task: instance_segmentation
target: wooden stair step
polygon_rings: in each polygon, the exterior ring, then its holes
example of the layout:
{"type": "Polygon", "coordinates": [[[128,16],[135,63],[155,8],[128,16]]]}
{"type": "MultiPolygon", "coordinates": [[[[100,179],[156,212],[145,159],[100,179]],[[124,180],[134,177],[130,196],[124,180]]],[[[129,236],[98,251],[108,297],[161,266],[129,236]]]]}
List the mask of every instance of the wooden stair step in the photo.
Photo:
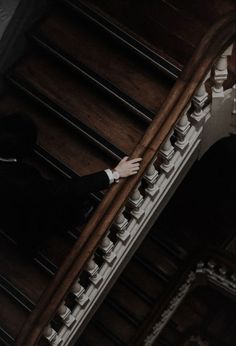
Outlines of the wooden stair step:
{"type": "Polygon", "coordinates": [[[158,299],[158,296],[160,296],[166,284],[159,280],[155,274],[146,270],[146,268],[140,263],[134,260],[131,260],[128,264],[126,268],[124,270],[122,274],[122,278],[129,282],[130,281],[134,286],[140,288],[138,289],[144,293],[149,299],[154,300],[158,299]]]}
{"type": "Polygon", "coordinates": [[[149,123],[155,115],[154,113],[143,106],[121,90],[109,81],[100,76],[67,52],[57,45],[57,44],[46,37],[40,32],[34,32],[30,37],[32,42],[51,56],[76,74],[81,76],[95,88],[102,92],[109,99],[114,102],[121,107],[131,112],[137,117],[141,119],[145,123],[149,123]]]}
{"type": "Polygon", "coordinates": [[[2,328],[7,335],[8,333],[10,337],[14,339],[16,338],[25,322],[28,318],[29,312],[10,296],[0,287],[0,305],[1,307],[0,312],[1,330],[2,328]]]}
{"type": "Polygon", "coordinates": [[[105,139],[105,138],[82,122],[79,119],[69,112],[66,111],[55,103],[42,93],[37,90],[32,84],[16,76],[10,76],[9,81],[17,88],[37,103],[42,106],[47,110],[55,117],[63,121],[67,125],[76,131],[78,135],[83,137],[91,142],[95,144],[102,150],[113,157],[118,160],[124,157],[125,153],[105,139]]]}
{"type": "Polygon", "coordinates": [[[90,346],[95,346],[93,345],[102,346],[124,346],[124,344],[122,343],[107,332],[107,330],[102,326],[98,324],[93,322],[88,325],[85,330],[82,334],[78,342],[75,343],[75,346],[84,346],[84,344],[90,346]]]}
{"type": "Polygon", "coordinates": [[[153,240],[148,237],[146,237],[146,238],[136,253],[137,256],[141,256],[143,260],[147,261],[150,265],[152,265],[157,269],[162,272],[168,277],[172,277],[176,272],[177,271],[177,267],[173,260],[169,257],[167,253],[165,253],[158,243],[154,242],[153,241],[153,240]]]}
{"type": "Polygon", "coordinates": [[[35,264],[33,261],[26,258],[23,258],[21,253],[16,249],[16,246],[8,241],[3,235],[0,235],[1,239],[0,244],[0,271],[2,276],[3,276],[24,294],[29,299],[34,303],[36,303],[47,286],[50,278],[39,268],[35,264]]]}
{"type": "Polygon", "coordinates": [[[134,35],[132,35],[120,25],[119,25],[113,20],[107,16],[102,15],[100,11],[96,11],[94,7],[91,6],[87,3],[79,1],[67,0],[61,0],[63,3],[81,16],[85,17],[85,18],[96,26],[104,31],[110,36],[114,39],[118,41],[119,43],[138,55],[149,64],[154,65],[157,69],[162,71],[173,79],[176,79],[181,71],[179,68],[159,54],[142,42],[140,40],[136,39],[134,35]]]}
{"type": "MultiPolygon", "coordinates": [[[[161,340],[166,343],[170,345],[175,345],[177,339],[178,341],[181,337],[181,334],[176,328],[175,324],[171,321],[169,321],[166,325],[162,332],[161,332],[160,336],[160,340],[161,340]]],[[[154,345],[158,345],[158,344],[154,342],[154,345]]],[[[159,338],[158,339],[159,341],[159,338]]]]}
{"type": "Polygon", "coordinates": [[[103,78],[111,83],[123,92],[150,111],[156,113],[167,96],[169,91],[174,82],[161,72],[144,63],[142,59],[118,44],[102,31],[87,22],[83,17],[79,18],[72,15],[65,16],[64,8],[62,11],[54,12],[47,20],[42,22],[40,29],[41,33],[55,43],[76,60],[83,64],[103,78]]]}
{"type": "Polygon", "coordinates": [[[36,107],[34,103],[29,102],[29,100],[19,96],[13,95],[6,95],[1,97],[0,109],[3,113],[7,114],[12,112],[21,111],[31,115],[38,128],[39,135],[38,144],[58,160],[62,162],[80,175],[84,175],[88,174],[111,167],[116,163],[113,158],[109,157],[92,143],[89,142],[76,134],[75,131],[65,127],[62,121],[54,118],[43,109],[36,107]]]}
{"type": "Polygon", "coordinates": [[[131,290],[129,286],[125,285],[120,279],[116,283],[108,296],[114,303],[119,305],[121,309],[122,309],[133,318],[138,321],[140,321],[145,318],[150,308],[150,305],[145,301],[138,296],[135,292],[131,290]]]}
{"type": "MultiPolygon", "coordinates": [[[[41,101],[43,96],[45,100],[44,104],[46,108],[48,102],[49,108],[53,109],[60,118],[65,113],[70,116],[68,123],[75,123],[77,126],[76,120],[91,130],[91,136],[93,136],[92,130],[103,138],[105,148],[109,142],[111,147],[110,152],[114,152],[114,145],[117,149],[114,155],[121,156],[125,153],[130,154],[146,129],[146,125],[140,120],[133,116],[133,114],[115,105],[96,89],[96,90],[81,77],[80,78],[69,71],[65,71],[58,63],[46,56],[35,55],[24,60],[24,64],[18,66],[16,71],[17,75],[18,87],[23,81],[26,85],[25,90],[32,97],[37,91],[38,95],[37,101],[41,101]],[[108,127],[111,131],[106,131],[108,127]]],[[[79,135],[83,135],[82,130],[79,135]]]]}
{"type": "Polygon", "coordinates": [[[147,4],[145,1],[140,1],[138,5],[135,1],[124,2],[124,1],[109,2],[111,1],[84,0],[83,3],[91,6],[101,13],[102,15],[111,17],[115,21],[127,29],[141,41],[151,45],[152,48],[157,50],[158,53],[167,57],[167,59],[172,59],[177,66],[182,67],[193,53],[194,48],[202,34],[206,32],[206,26],[193,16],[187,16],[177,8],[169,4],[165,1],[153,1],[147,4]]]}
{"type": "Polygon", "coordinates": [[[175,7],[183,12],[183,10],[191,15],[196,17],[203,22],[204,25],[209,25],[213,23],[222,16],[222,15],[235,9],[236,7],[234,0],[213,0],[207,3],[203,0],[198,1],[178,0],[166,0],[170,5],[175,7]]]}
{"type": "Polygon", "coordinates": [[[65,234],[62,235],[57,233],[54,229],[52,234],[47,235],[47,240],[46,238],[41,251],[42,255],[48,260],[57,268],[61,265],[63,261],[66,257],[74,244],[74,243],[73,239],[71,239],[65,234]]]}
{"type": "Polygon", "coordinates": [[[109,304],[108,304],[105,300],[94,316],[94,320],[99,323],[103,325],[103,327],[117,339],[124,343],[126,345],[127,345],[130,339],[134,334],[136,330],[136,326],[135,322],[131,323],[131,321],[124,317],[125,316],[116,310],[109,304]]]}

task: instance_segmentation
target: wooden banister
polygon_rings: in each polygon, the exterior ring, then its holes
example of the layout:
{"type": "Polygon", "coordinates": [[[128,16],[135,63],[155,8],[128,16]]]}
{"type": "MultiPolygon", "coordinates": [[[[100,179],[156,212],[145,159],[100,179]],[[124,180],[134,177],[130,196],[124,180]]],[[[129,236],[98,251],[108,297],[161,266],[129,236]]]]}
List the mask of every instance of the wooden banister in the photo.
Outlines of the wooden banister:
{"type": "Polygon", "coordinates": [[[175,84],[170,93],[165,103],[150,125],[142,139],[133,152],[132,157],[143,157],[141,168],[138,174],[112,187],[103,200],[72,249],[53,279],[24,326],[16,341],[16,345],[21,346],[32,346],[37,344],[44,328],[53,317],[64,298],[89,259],[93,253],[132,191],[138,183],[157,152],[160,146],[183,111],[201,82],[210,69],[216,58],[232,41],[236,34],[236,12],[234,11],[224,17],[213,26],[201,41],[192,58],[175,84]]]}

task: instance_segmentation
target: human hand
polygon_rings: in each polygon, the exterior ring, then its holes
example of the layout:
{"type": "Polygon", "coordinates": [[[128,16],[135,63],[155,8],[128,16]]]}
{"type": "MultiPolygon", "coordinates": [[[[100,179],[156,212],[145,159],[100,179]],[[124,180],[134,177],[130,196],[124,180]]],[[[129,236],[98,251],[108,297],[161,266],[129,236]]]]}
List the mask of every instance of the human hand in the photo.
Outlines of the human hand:
{"type": "Polygon", "coordinates": [[[140,160],[141,162],[142,158],[137,158],[129,160],[129,157],[127,156],[125,157],[124,157],[114,169],[116,171],[119,173],[120,178],[124,178],[137,173],[140,167],[140,160]]]}

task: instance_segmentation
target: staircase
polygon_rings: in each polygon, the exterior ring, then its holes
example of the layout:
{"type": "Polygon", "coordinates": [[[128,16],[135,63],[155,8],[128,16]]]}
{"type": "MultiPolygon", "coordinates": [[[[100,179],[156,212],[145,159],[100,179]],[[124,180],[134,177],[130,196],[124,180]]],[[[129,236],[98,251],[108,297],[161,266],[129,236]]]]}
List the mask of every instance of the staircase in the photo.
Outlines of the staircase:
{"type": "MultiPolygon", "coordinates": [[[[162,124],[166,104],[179,95],[174,91],[175,82],[205,33],[221,14],[227,13],[235,8],[233,1],[225,0],[223,9],[215,0],[213,5],[204,4],[205,11],[201,11],[200,3],[191,5],[188,1],[153,1],[148,5],[144,3],[117,1],[113,4],[109,1],[91,1],[64,0],[52,3],[51,8],[28,34],[28,44],[22,57],[8,73],[5,93],[1,96],[0,114],[8,114],[18,111],[28,113],[36,122],[39,132],[38,145],[29,161],[47,178],[62,179],[84,175],[113,166],[125,155],[132,156],[138,145],[145,149],[143,138],[151,142],[151,124],[162,124]]],[[[164,294],[167,287],[178,277],[184,262],[192,252],[191,236],[180,233],[157,232],[155,226],[133,257],[95,317],[84,332],[78,345],[97,345],[98,336],[101,345],[126,345],[134,339],[137,329],[149,314],[153,306],[164,294]]],[[[34,345],[30,342],[19,341],[20,332],[29,326],[28,320],[38,308],[39,304],[64,263],[68,263],[70,255],[81,240],[81,247],[85,244],[88,226],[82,225],[64,235],[59,235],[55,232],[46,239],[43,247],[33,260],[23,256],[12,236],[1,231],[0,238],[0,299],[2,308],[0,314],[0,341],[4,345],[34,345]]],[[[55,332],[59,331],[63,322],[69,328],[75,322],[68,312],[75,308],[74,298],[69,294],[51,325],[55,332]]],[[[96,212],[106,202],[106,191],[89,196],[96,212]]],[[[55,335],[48,331],[38,345],[56,344],[55,335]]],[[[95,254],[95,264],[102,266],[105,245],[102,251],[95,254]]],[[[89,287],[89,275],[82,273],[80,280],[82,287],[89,287]]],[[[114,244],[119,238],[113,229],[109,237],[114,244]]],[[[160,135],[160,141],[164,140],[170,129],[166,129],[165,135],[160,135]]],[[[168,167],[169,158],[164,151],[165,163],[168,167]]],[[[135,217],[139,209],[134,198],[135,217]]],[[[151,182],[147,174],[147,181],[142,193],[151,182]]],[[[173,136],[170,141],[176,142],[177,137],[173,136]]],[[[128,220],[131,224],[131,215],[127,213],[128,220]]],[[[127,239],[120,236],[125,245],[127,239]]],[[[166,178],[170,177],[167,169],[166,178]]]]}

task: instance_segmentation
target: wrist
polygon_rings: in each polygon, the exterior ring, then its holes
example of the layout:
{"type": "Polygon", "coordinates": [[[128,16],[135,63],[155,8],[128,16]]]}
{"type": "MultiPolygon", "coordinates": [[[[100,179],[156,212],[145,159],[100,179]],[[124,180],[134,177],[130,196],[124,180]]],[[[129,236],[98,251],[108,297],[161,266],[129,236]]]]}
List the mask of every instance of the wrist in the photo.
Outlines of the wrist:
{"type": "Polygon", "coordinates": [[[112,171],[113,177],[115,182],[118,183],[120,178],[120,174],[119,171],[115,170],[117,169],[115,167],[112,171]]]}

